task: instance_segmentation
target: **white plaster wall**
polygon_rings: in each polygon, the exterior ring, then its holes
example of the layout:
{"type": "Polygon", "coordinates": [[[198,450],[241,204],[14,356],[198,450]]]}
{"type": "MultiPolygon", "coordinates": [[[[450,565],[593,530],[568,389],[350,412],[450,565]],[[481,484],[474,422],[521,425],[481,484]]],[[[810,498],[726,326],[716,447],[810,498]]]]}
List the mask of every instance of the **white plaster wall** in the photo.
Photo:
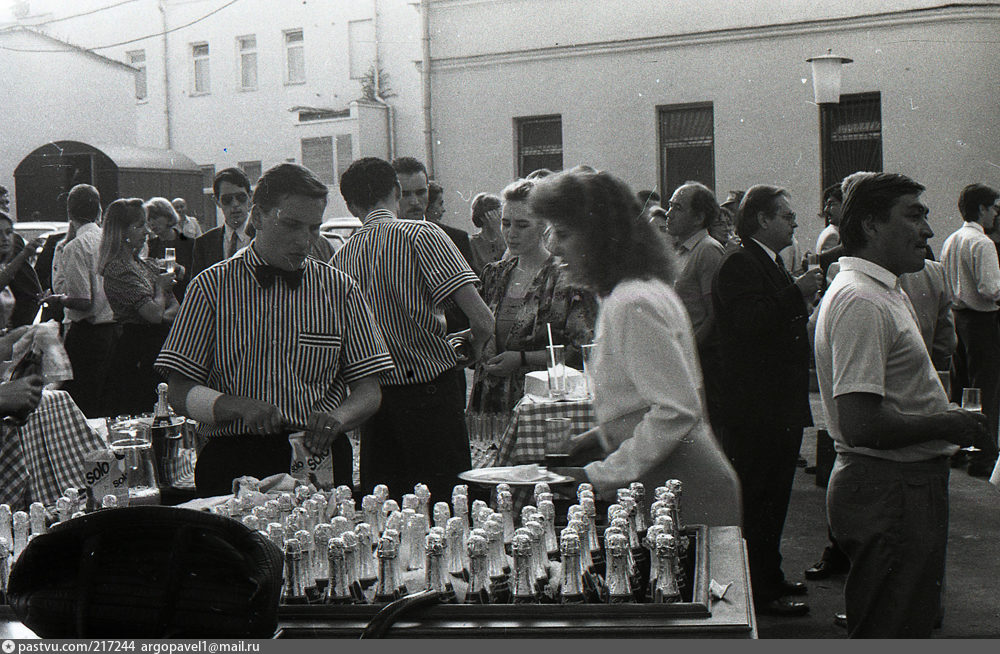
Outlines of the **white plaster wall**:
{"type": "MultiPolygon", "coordinates": [[[[995,44],[997,19],[961,17],[903,26],[832,27],[820,33],[787,34],[767,38],[670,46],[637,51],[515,60],[505,57],[440,62],[434,73],[434,111],[438,176],[446,188],[460,192],[465,201],[450,202],[449,222],[469,229],[468,201],[479,190],[498,191],[515,176],[514,117],[561,113],[565,167],[583,163],[614,172],[636,189],[654,186],[658,181],[657,105],[710,101],[714,104],[716,187],[720,194],[761,182],[780,184],[791,191],[793,208],[799,215],[799,243],[809,248],[823,225],[817,215],[820,197],[818,111],[812,100],[811,73],[805,59],[831,48],[856,60],[844,69],[842,93],[882,92],[884,170],[908,173],[929,188],[923,199],[930,205],[935,251],[957,224],[955,208],[958,192],[965,184],[978,181],[1000,187],[1000,110],[995,93],[1000,76],[995,44]]],[[[473,7],[488,12],[487,4],[465,3],[469,29],[487,19],[470,13],[473,7]]],[[[507,46],[515,53],[524,42],[516,35],[507,46]]],[[[580,15],[577,24],[590,24],[594,17],[580,15]]],[[[563,29],[555,19],[552,30],[563,29]]]]}
{"type": "Polygon", "coordinates": [[[61,50],[56,42],[29,33],[16,32],[0,34],[0,95],[4,100],[0,105],[0,123],[3,127],[0,143],[0,182],[10,190],[11,209],[16,213],[13,171],[23,158],[42,145],[52,140],[75,140],[90,143],[136,144],[135,104],[131,100],[134,90],[131,70],[75,50],[61,50]],[[45,52],[23,52],[19,50],[41,50],[45,52]]]}

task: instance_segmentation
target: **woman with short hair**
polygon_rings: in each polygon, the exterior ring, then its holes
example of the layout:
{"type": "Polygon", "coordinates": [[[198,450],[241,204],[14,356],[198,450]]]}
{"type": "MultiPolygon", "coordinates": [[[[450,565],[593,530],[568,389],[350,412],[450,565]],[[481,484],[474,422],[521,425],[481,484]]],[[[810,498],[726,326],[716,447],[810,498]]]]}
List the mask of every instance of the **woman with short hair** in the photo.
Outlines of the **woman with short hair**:
{"type": "Polygon", "coordinates": [[[471,205],[471,218],[473,225],[481,229],[478,233],[469,237],[472,256],[471,264],[475,272],[481,276],[486,265],[502,259],[507,248],[501,229],[501,202],[498,196],[488,193],[479,193],[473,199],[471,205]]]}
{"type": "Polygon", "coordinates": [[[175,262],[181,267],[177,272],[177,282],[174,287],[173,292],[178,301],[182,302],[188,279],[186,273],[190,268],[192,257],[194,240],[183,233],[180,226],[180,216],[170,201],[162,197],[154,197],[143,203],[147,216],[147,226],[152,235],[147,242],[147,255],[153,259],[164,259],[166,248],[175,248],[175,262]]]}
{"type": "Polygon", "coordinates": [[[597,293],[600,299],[593,364],[588,366],[595,384],[595,412],[599,426],[573,438],[574,455],[579,458],[599,450],[602,458],[580,467],[552,469],[593,484],[598,497],[614,501],[617,489],[638,480],[650,491],[672,477],[682,481],[685,522],[690,524],[741,525],[740,493],[737,477],[711,430],[705,409],[703,382],[691,323],[681,302],[671,286],[675,271],[670,253],[644,215],[636,196],[624,182],[605,172],[575,168],[538,181],[528,202],[533,212],[551,223],[553,251],[563,259],[575,281],[597,293]]]}

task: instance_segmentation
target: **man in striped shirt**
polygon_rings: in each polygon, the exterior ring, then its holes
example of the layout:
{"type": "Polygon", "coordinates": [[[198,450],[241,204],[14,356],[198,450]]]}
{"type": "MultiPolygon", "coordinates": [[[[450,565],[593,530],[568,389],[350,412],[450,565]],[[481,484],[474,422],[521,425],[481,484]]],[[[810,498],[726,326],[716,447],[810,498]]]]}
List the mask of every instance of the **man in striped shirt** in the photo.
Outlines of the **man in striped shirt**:
{"type": "MultiPolygon", "coordinates": [[[[193,280],[156,363],[159,372],[169,375],[170,402],[178,411],[201,422],[209,440],[198,456],[195,484],[201,497],[229,493],[233,478],[245,475],[260,477],[289,471],[291,456],[288,432],[306,430],[305,445],[313,453],[327,452],[333,443],[336,471],[351,470],[351,449],[344,433],[359,426],[377,410],[381,399],[378,375],[392,369],[391,357],[358,284],[331,266],[306,257],[312,240],[317,237],[327,199],[327,187],[305,167],[286,163],[271,168],[260,179],[253,195],[250,219],[257,232],[249,247],[204,271],[193,280]]],[[[335,478],[335,484],[351,484],[349,476],[335,478]]]]}
{"type": "Polygon", "coordinates": [[[364,223],[335,256],[335,265],[353,277],[364,291],[396,365],[394,370],[381,374],[383,405],[364,428],[361,451],[361,483],[366,493],[382,482],[396,493],[408,493],[415,483],[426,483],[435,497],[448,498],[460,472],[472,467],[464,415],[464,372],[446,334],[442,303],[450,297],[469,319],[472,356],[476,359],[494,330],[493,316],[474,287],[478,279],[449,238],[436,224],[421,220],[396,219],[402,190],[392,165],[378,158],[363,158],[353,163],[341,177],[340,188],[349,210],[364,223]]]}

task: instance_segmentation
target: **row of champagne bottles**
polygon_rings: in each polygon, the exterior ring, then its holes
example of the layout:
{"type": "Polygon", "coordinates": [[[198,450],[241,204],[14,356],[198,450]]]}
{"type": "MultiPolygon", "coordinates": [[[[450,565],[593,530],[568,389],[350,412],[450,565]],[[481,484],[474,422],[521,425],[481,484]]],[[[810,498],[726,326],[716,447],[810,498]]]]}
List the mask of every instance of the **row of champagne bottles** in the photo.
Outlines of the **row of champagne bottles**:
{"type": "Polygon", "coordinates": [[[536,484],[533,503],[520,509],[520,527],[515,527],[513,492],[508,485],[498,485],[492,507],[479,500],[469,503],[467,486],[455,486],[450,502],[430,503],[430,493],[422,483],[401,498],[402,509],[383,484],[362,499],[362,510],[358,513],[349,487],[340,487],[328,495],[302,486],[252,507],[256,491],[252,479],[239,484],[233,497],[215,510],[267,535],[285,554],[285,603],[386,603],[418,588],[437,590],[444,601],[476,603],[679,601],[688,581],[683,562],[688,545],[680,520],[681,482],[672,479],[656,490],[648,513],[645,509],[645,488],[638,482],[617,491],[617,502],[609,506],[603,539],[598,536],[595,495],[588,483],[577,488],[577,502],[568,508],[565,526],[557,537],[554,496],[546,484],[536,484]]]}

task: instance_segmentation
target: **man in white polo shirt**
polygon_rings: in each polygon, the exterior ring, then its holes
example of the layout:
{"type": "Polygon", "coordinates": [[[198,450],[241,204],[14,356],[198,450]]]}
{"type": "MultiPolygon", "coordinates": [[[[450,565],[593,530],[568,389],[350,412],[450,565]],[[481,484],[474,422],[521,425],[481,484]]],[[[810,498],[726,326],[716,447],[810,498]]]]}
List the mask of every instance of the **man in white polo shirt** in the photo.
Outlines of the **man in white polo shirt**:
{"type": "Polygon", "coordinates": [[[845,589],[849,637],[929,637],[938,613],[948,527],[948,458],[961,446],[968,446],[985,432],[986,417],[951,406],[927,353],[912,304],[899,286],[898,275],[922,269],[927,239],[934,235],[927,222],[927,210],[918,197],[925,187],[899,174],[869,173],[858,175],[846,188],[840,236],[849,256],[840,259],[841,270],[824,296],[817,321],[815,355],[821,396],[838,455],[827,490],[827,508],[832,533],[852,562],[845,589]]]}

